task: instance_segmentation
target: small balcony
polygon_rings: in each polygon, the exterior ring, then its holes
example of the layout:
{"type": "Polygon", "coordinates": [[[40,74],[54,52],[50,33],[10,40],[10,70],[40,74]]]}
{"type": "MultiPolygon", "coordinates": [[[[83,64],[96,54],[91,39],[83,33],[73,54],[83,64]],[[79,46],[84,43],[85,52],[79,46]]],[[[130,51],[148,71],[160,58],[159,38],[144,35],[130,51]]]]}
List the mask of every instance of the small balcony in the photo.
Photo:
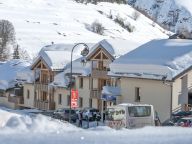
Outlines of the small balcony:
{"type": "Polygon", "coordinates": [[[12,103],[19,104],[24,104],[24,100],[23,96],[8,96],[8,101],[12,103]]]}
{"type": "Polygon", "coordinates": [[[39,109],[44,110],[55,110],[55,102],[44,101],[40,100],[35,100],[34,102],[34,106],[39,109]]]}
{"type": "Polygon", "coordinates": [[[107,73],[108,71],[105,69],[101,69],[93,68],[92,71],[91,76],[95,78],[108,78],[107,73]]]}
{"type": "Polygon", "coordinates": [[[101,91],[97,89],[94,89],[90,91],[90,96],[91,98],[95,98],[100,99],[101,97],[101,91]]]}
{"type": "Polygon", "coordinates": [[[48,91],[48,85],[47,84],[35,83],[35,88],[37,89],[41,89],[43,91],[48,91]]]}

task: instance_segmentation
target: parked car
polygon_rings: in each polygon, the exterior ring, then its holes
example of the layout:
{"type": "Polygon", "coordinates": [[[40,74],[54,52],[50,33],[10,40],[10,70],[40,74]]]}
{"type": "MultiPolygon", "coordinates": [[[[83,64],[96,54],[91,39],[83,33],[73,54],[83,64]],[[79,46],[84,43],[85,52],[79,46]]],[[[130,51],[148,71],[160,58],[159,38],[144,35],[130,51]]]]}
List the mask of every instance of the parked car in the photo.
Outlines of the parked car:
{"type": "Polygon", "coordinates": [[[180,119],[175,123],[175,126],[188,127],[192,127],[192,117],[184,117],[180,119]]]}
{"type": "Polygon", "coordinates": [[[172,114],[173,117],[183,117],[192,115],[192,111],[179,111],[177,112],[172,114]]]}
{"type": "MultiPolygon", "coordinates": [[[[62,108],[64,109],[59,109],[54,111],[54,113],[53,118],[61,119],[67,121],[69,121],[70,109],[68,108],[62,108]]],[[[71,109],[71,121],[75,123],[77,119],[77,115],[75,110],[71,109]]]]}
{"type": "Polygon", "coordinates": [[[84,108],[82,112],[83,119],[86,120],[92,121],[95,120],[99,121],[101,118],[101,116],[98,109],[92,108],[84,108]]]}

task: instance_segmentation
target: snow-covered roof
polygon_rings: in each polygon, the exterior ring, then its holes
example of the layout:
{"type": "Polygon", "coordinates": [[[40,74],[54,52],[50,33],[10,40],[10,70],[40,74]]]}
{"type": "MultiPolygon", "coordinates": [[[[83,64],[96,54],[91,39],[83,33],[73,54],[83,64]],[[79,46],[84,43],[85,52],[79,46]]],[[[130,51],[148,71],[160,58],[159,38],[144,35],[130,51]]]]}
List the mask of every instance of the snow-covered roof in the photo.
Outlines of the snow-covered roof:
{"type": "Polygon", "coordinates": [[[110,95],[117,96],[121,95],[121,92],[120,87],[107,86],[103,86],[102,93],[102,94],[106,95],[110,95]]]}
{"type": "Polygon", "coordinates": [[[34,74],[30,67],[31,66],[26,66],[28,67],[25,67],[22,69],[18,71],[17,70],[16,79],[17,83],[23,84],[24,83],[30,83],[34,82],[34,74]]]}
{"type": "Polygon", "coordinates": [[[101,41],[96,44],[92,47],[88,56],[88,57],[94,53],[97,48],[99,48],[99,46],[103,46],[101,47],[103,48],[110,54],[115,58],[116,58],[136,48],[141,45],[141,43],[137,43],[130,40],[116,39],[105,39],[101,41]]]}
{"type": "Polygon", "coordinates": [[[14,86],[17,82],[16,83],[17,75],[18,74],[23,70],[31,64],[31,63],[27,61],[21,60],[17,59],[19,60],[14,59],[16,60],[11,60],[4,63],[1,63],[0,66],[0,89],[5,90],[9,88],[15,87],[14,86]]]}
{"type": "Polygon", "coordinates": [[[49,85],[53,86],[62,87],[67,87],[67,86],[69,83],[69,79],[65,74],[64,72],[61,72],[54,77],[54,81],[49,85]]]}
{"type": "Polygon", "coordinates": [[[153,106],[149,104],[144,104],[136,103],[132,104],[134,103],[123,103],[116,105],[119,106],[153,106]]]}
{"type": "MultiPolygon", "coordinates": [[[[71,51],[75,44],[71,43],[72,44],[56,44],[50,45],[43,47],[39,54],[38,58],[41,57],[46,63],[50,69],[55,70],[63,70],[64,67],[70,62],[71,58],[71,51]]],[[[79,45],[79,48],[75,48],[73,54],[73,60],[78,58],[81,57],[80,52],[82,49],[82,45],[79,45]]],[[[94,44],[87,44],[88,46],[92,46],[94,44]]]]}
{"type": "Polygon", "coordinates": [[[179,74],[187,69],[192,66],[192,40],[178,39],[163,39],[161,40],[153,40],[124,55],[117,59],[111,64],[110,65],[110,70],[109,75],[113,75],[129,77],[149,78],[152,79],[161,79],[166,78],[167,80],[171,80],[179,74]]]}
{"type": "MultiPolygon", "coordinates": [[[[84,64],[82,64],[81,60],[85,58],[82,57],[80,58],[79,58],[73,61],[72,64],[72,71],[73,75],[75,72],[75,74],[79,74],[83,76],[88,76],[91,72],[91,63],[90,61],[86,61],[86,63],[84,64]]],[[[70,62],[64,69],[65,74],[70,73],[70,62]]]]}
{"type": "MultiPolygon", "coordinates": [[[[128,40],[116,39],[105,39],[101,41],[92,46],[88,45],[90,49],[90,51],[88,55],[87,54],[86,59],[87,59],[92,56],[91,55],[95,54],[97,48],[101,48],[99,47],[100,45],[110,54],[114,57],[114,59],[119,56],[124,54],[136,48],[141,45],[140,43],[136,43],[128,40]]],[[[73,73],[83,75],[81,76],[86,76],[90,74],[91,72],[91,62],[89,61],[87,61],[85,65],[82,65],[81,61],[82,59],[82,57],[79,58],[73,61],[73,63],[72,67],[73,73]]],[[[70,62],[64,69],[65,73],[70,73],[70,62]]]]}

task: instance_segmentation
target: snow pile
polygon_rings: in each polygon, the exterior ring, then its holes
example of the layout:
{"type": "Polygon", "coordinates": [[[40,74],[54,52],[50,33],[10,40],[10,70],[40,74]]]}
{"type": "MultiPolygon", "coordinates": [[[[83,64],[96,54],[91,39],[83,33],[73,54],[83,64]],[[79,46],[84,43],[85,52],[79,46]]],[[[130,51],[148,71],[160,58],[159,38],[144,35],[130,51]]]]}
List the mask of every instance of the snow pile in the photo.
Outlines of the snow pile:
{"type": "Polygon", "coordinates": [[[57,43],[73,43],[84,42],[95,43],[103,39],[107,38],[124,39],[138,41],[144,43],[152,39],[161,38],[167,38],[167,35],[158,27],[154,27],[151,25],[153,22],[144,16],[140,16],[140,18],[136,21],[130,20],[130,18],[134,9],[127,5],[122,5],[106,3],[102,3],[97,5],[90,4],[86,4],[88,5],[77,3],[72,0],[18,0],[17,2],[13,2],[13,0],[1,0],[0,5],[0,15],[1,19],[5,19],[12,22],[15,28],[17,41],[21,48],[27,51],[32,58],[34,58],[43,46],[51,44],[52,42],[57,43]],[[136,30],[132,33],[130,33],[112,20],[108,18],[104,15],[97,11],[101,11],[106,14],[109,14],[110,11],[115,12],[114,16],[117,14],[125,16],[124,18],[128,19],[130,21],[131,25],[135,25],[136,30]],[[96,19],[101,23],[104,28],[104,34],[100,35],[93,32],[86,28],[91,25],[96,19]]]}
{"type": "Polygon", "coordinates": [[[16,83],[17,76],[21,71],[25,71],[26,72],[24,69],[30,65],[30,63],[31,62],[22,60],[18,60],[14,59],[16,60],[11,60],[4,63],[0,65],[0,89],[5,90],[9,88],[15,87],[14,86],[16,83]]]}
{"type": "Polygon", "coordinates": [[[92,143],[99,144],[103,143],[110,144],[126,144],[128,143],[137,144],[141,143],[146,144],[168,144],[166,143],[173,144],[179,144],[181,143],[190,144],[192,139],[191,137],[192,129],[188,128],[166,127],[147,127],[140,129],[131,130],[127,129],[116,130],[103,126],[87,129],[81,129],[74,126],[68,123],[57,121],[41,115],[30,117],[26,115],[19,114],[15,114],[11,111],[0,110],[0,114],[5,116],[0,118],[0,143],[13,144],[27,143],[28,144],[37,144],[41,143],[52,144],[64,144],[62,143],[74,144],[78,143],[79,144],[92,143]]]}
{"type": "Polygon", "coordinates": [[[154,40],[145,44],[134,50],[129,53],[128,53],[114,61],[110,66],[110,71],[111,69],[110,75],[121,75],[131,77],[140,77],[144,78],[161,79],[164,77],[169,80],[170,80],[188,68],[191,67],[192,61],[192,40],[168,39],[166,40],[154,40]]]}

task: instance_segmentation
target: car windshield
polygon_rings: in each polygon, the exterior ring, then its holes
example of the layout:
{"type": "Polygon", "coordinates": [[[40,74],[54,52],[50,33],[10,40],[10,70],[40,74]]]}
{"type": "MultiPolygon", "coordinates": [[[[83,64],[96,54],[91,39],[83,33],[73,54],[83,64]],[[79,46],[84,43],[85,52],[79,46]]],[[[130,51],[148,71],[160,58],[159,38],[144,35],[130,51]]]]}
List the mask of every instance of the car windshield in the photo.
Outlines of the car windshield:
{"type": "Polygon", "coordinates": [[[130,106],[132,107],[128,107],[128,109],[130,117],[146,117],[151,115],[151,107],[149,106],[130,106]]]}

